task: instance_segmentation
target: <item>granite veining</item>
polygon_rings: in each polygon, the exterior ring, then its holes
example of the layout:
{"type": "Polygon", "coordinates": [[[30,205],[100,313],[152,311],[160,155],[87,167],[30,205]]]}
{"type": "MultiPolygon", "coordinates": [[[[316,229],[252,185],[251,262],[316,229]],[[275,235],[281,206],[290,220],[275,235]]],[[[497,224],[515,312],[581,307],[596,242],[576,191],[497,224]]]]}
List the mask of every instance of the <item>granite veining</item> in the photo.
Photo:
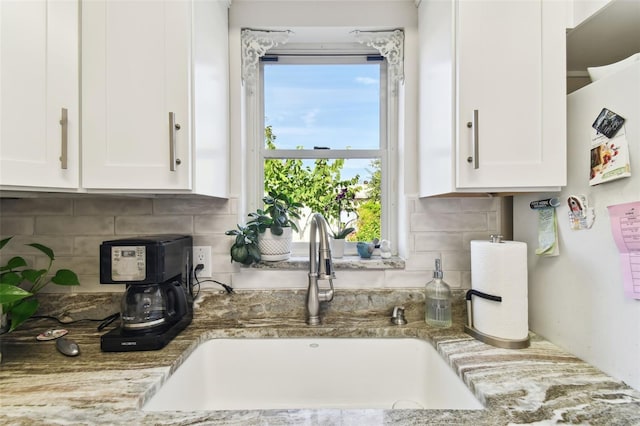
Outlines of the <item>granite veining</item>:
{"type": "MultiPolygon", "coordinates": [[[[69,358],[57,353],[54,342],[37,342],[34,335],[57,324],[47,319],[31,320],[14,333],[0,336],[0,347],[4,356],[0,365],[0,423],[4,425],[67,424],[234,425],[376,425],[472,424],[477,425],[538,424],[640,425],[640,393],[532,333],[530,348],[518,350],[494,348],[463,333],[464,305],[461,297],[455,298],[453,327],[438,330],[425,324],[422,292],[414,290],[338,290],[334,302],[322,306],[323,325],[309,328],[304,321],[304,291],[250,291],[229,295],[206,291],[199,297],[193,323],[162,350],[143,352],[101,353],[96,322],[83,321],[67,325],[69,336],[80,344],[81,356],[69,358]],[[487,409],[481,410],[417,410],[365,409],[359,410],[317,409],[146,413],[139,408],[202,341],[221,337],[414,337],[429,341],[487,409]],[[401,326],[392,325],[389,320],[391,311],[397,305],[404,305],[408,324],[401,326]]],[[[63,318],[102,318],[117,310],[119,295],[88,294],[72,297],[51,295],[43,307],[47,314],[63,318]]]]}
{"type": "MultiPolygon", "coordinates": [[[[371,270],[394,269],[405,269],[405,260],[399,257],[381,258],[379,255],[364,259],[358,256],[345,256],[341,258],[332,258],[332,265],[335,270],[371,270]]],[[[290,270],[309,270],[309,259],[307,255],[304,257],[291,257],[287,260],[279,261],[260,262],[256,264],[252,264],[250,268],[259,269],[290,270]]]]}

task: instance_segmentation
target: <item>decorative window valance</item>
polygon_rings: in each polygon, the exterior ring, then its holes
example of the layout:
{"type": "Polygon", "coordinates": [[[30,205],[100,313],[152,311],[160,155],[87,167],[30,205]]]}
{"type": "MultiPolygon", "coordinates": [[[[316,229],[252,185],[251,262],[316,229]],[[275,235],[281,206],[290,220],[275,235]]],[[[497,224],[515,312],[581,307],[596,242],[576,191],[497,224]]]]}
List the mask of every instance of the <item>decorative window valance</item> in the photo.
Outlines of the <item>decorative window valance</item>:
{"type": "Polygon", "coordinates": [[[375,49],[387,60],[388,64],[390,81],[395,84],[404,80],[404,31],[397,29],[390,31],[362,31],[356,30],[352,32],[357,41],[375,49]]]}
{"type": "MultiPolygon", "coordinates": [[[[252,93],[255,87],[258,71],[259,60],[270,49],[287,43],[292,32],[291,30],[278,31],[243,29],[241,33],[242,57],[242,80],[248,93],[252,93]]],[[[389,31],[365,31],[355,30],[351,32],[357,41],[375,49],[387,60],[390,80],[393,86],[404,80],[404,30],[397,29],[389,31]]]]}
{"type": "Polygon", "coordinates": [[[287,42],[292,32],[288,30],[284,31],[271,31],[244,29],[241,32],[242,58],[242,79],[248,91],[254,91],[257,76],[259,60],[270,49],[287,42]]]}

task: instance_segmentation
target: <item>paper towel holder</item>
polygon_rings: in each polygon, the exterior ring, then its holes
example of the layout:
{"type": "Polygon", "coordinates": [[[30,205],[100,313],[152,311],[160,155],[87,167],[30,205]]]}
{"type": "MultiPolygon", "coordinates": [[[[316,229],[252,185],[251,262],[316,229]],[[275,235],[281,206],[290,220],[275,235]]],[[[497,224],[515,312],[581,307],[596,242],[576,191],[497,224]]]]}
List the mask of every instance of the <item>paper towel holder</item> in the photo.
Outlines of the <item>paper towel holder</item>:
{"type": "Polygon", "coordinates": [[[502,297],[489,294],[476,290],[472,289],[467,291],[466,295],[467,311],[467,318],[468,324],[464,326],[464,331],[476,339],[480,341],[496,347],[508,349],[521,349],[529,347],[530,343],[530,339],[528,335],[525,339],[518,340],[510,339],[505,339],[485,334],[474,328],[473,323],[473,309],[472,296],[475,296],[490,300],[497,302],[502,302],[502,297]]]}

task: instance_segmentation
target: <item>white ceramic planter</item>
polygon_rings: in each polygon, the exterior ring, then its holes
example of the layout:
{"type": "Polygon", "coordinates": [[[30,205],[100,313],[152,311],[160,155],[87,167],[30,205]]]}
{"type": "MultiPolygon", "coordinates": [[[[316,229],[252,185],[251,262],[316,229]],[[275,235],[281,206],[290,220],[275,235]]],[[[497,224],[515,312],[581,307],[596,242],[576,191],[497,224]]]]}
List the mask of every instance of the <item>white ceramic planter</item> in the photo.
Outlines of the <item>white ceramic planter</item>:
{"type": "Polygon", "coordinates": [[[263,233],[259,235],[258,241],[258,245],[261,255],[262,261],[279,261],[288,259],[291,253],[292,233],[292,228],[288,227],[283,229],[283,234],[279,236],[273,235],[270,229],[268,229],[263,233]]]}
{"type": "Polygon", "coordinates": [[[345,239],[337,239],[331,238],[330,242],[331,246],[331,254],[332,258],[342,258],[344,255],[345,243],[345,239]]]}

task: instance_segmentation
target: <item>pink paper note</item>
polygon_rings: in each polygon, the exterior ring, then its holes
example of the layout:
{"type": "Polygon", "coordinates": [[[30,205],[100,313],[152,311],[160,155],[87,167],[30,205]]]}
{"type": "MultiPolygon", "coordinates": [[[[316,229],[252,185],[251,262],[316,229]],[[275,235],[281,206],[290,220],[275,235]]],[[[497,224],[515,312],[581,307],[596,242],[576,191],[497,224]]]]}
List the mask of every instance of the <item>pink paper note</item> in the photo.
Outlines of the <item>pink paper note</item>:
{"type": "Polygon", "coordinates": [[[640,201],[628,203],[608,206],[613,236],[620,253],[621,263],[623,274],[625,295],[632,298],[640,299],[640,201]]]}

